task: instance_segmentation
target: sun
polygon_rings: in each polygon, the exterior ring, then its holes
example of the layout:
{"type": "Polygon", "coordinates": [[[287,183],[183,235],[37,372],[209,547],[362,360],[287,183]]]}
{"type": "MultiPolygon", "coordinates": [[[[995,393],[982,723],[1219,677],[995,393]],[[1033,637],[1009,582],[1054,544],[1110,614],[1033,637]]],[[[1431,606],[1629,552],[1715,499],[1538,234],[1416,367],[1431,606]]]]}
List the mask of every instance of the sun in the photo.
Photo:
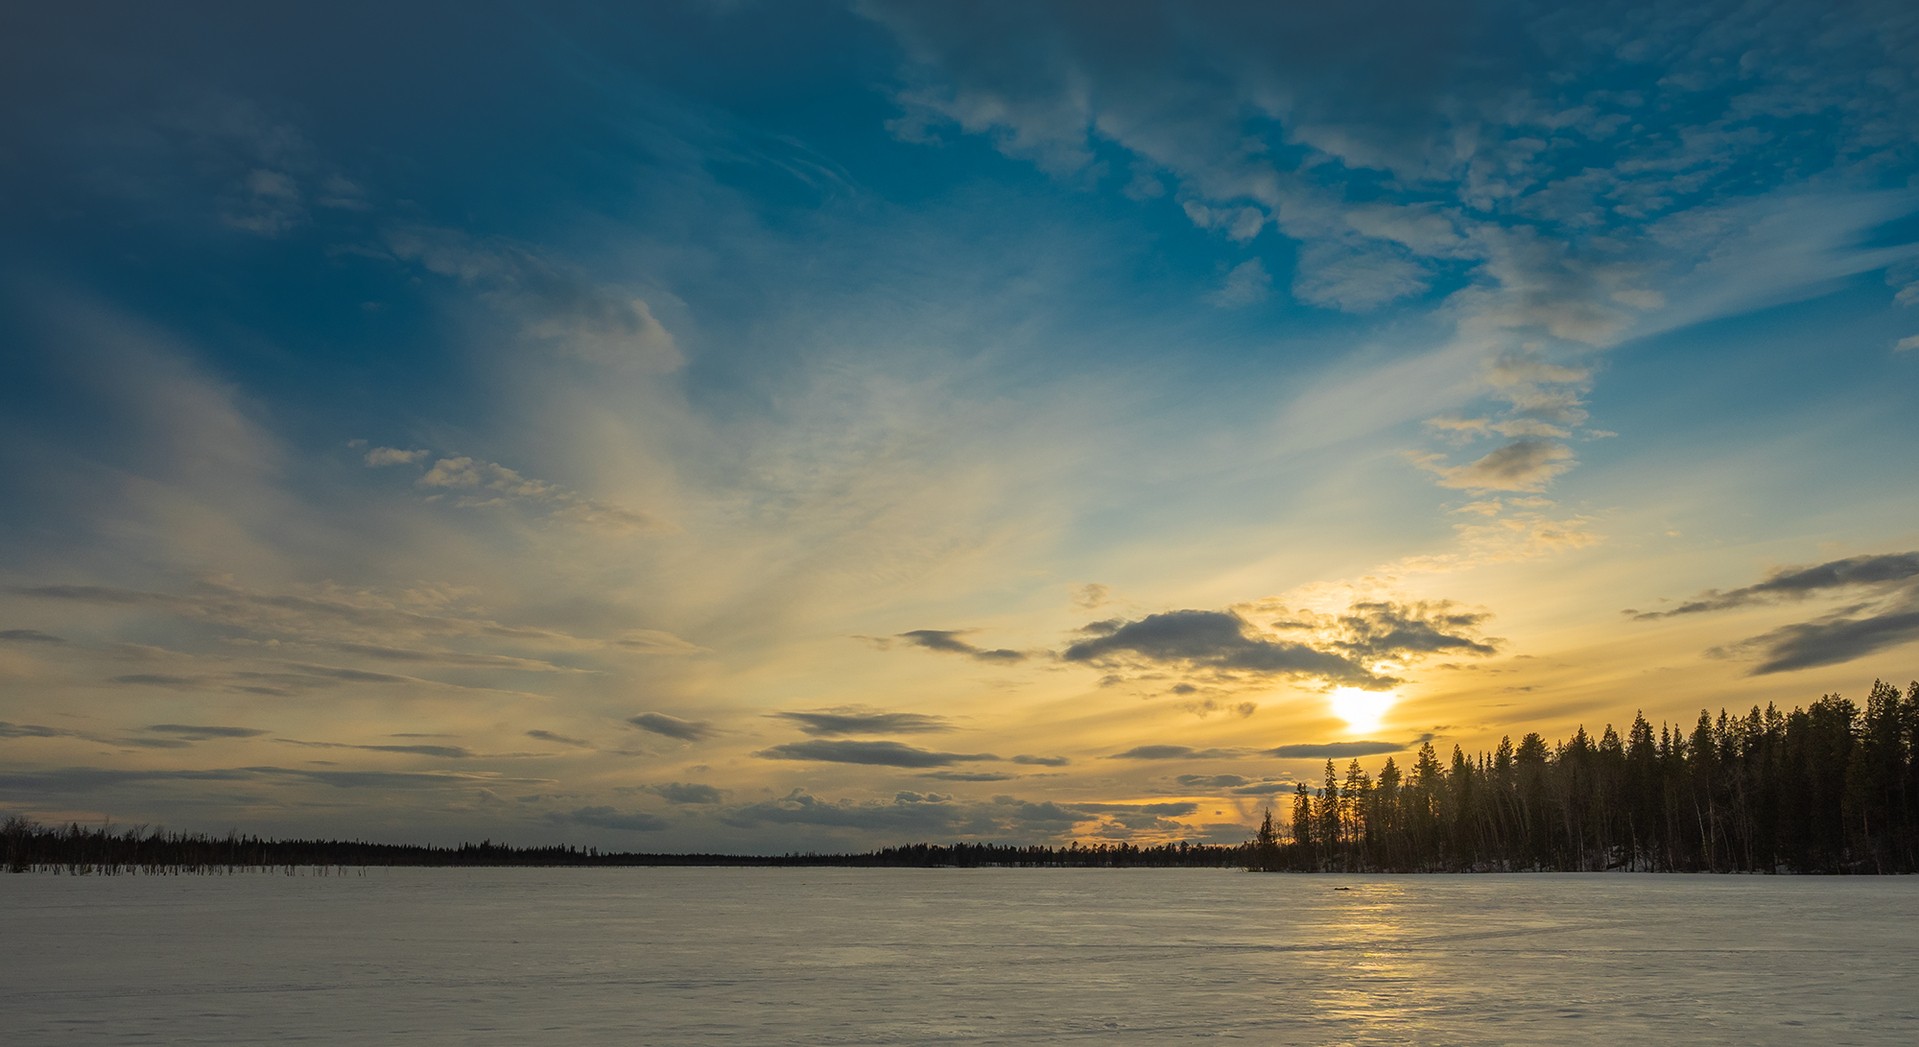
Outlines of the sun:
{"type": "Polygon", "coordinates": [[[1397,700],[1397,695],[1389,691],[1369,691],[1354,687],[1338,687],[1328,696],[1332,713],[1347,723],[1349,733],[1360,734],[1372,732],[1380,727],[1384,716],[1397,700]]]}

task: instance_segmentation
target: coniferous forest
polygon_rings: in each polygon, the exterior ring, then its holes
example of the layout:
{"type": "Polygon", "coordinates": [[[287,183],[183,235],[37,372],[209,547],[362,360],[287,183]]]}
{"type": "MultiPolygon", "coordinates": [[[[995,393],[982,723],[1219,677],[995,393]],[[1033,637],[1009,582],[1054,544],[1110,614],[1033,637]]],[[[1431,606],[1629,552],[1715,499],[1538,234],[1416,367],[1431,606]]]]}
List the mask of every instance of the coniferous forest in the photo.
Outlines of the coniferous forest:
{"type": "Polygon", "coordinates": [[[1269,814],[1255,841],[1254,869],[1315,871],[1604,871],[1891,873],[1919,871],[1919,681],[1904,692],[1878,681],[1861,707],[1834,694],[1791,712],[1754,708],[1742,716],[1702,714],[1690,730],[1662,725],[1657,731],[1640,715],[1622,737],[1609,725],[1596,739],[1581,728],[1570,739],[1551,745],[1536,733],[1471,756],[1457,748],[1443,761],[1428,742],[1405,769],[1389,758],[1372,776],[1355,759],[1341,772],[1329,761],[1318,789],[1299,785],[1292,799],[1291,831],[1284,838],[1269,814]]]}
{"type": "Polygon", "coordinates": [[[1426,742],[1406,769],[1390,758],[1372,775],[1355,759],[1341,772],[1330,760],[1317,789],[1300,783],[1292,798],[1290,827],[1268,813],[1253,839],[1238,845],[1100,843],[1092,845],[912,844],[853,854],[801,853],[762,855],[632,853],[566,846],[520,848],[488,841],[449,847],[177,833],[142,826],[125,829],[46,826],[16,814],[0,822],[0,868],[74,873],[202,873],[380,866],[472,866],[1239,867],[1265,871],[1374,872],[1561,871],[1904,873],[1919,871],[1919,681],[1905,691],[1875,682],[1863,707],[1834,694],[1788,713],[1755,707],[1743,716],[1701,714],[1691,730],[1652,726],[1637,715],[1623,738],[1609,724],[1596,739],[1581,728],[1568,740],[1550,744],[1535,732],[1471,757],[1456,746],[1446,761],[1426,742]]]}

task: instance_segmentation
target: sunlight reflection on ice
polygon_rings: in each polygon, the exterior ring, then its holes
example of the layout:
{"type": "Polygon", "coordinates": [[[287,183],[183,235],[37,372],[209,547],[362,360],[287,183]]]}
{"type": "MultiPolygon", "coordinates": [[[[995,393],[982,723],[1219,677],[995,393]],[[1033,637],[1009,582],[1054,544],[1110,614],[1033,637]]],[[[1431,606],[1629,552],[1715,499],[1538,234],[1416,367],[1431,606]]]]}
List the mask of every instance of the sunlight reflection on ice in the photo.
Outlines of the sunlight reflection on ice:
{"type": "Polygon", "coordinates": [[[1178,870],[518,870],[370,870],[365,877],[9,877],[0,882],[0,1002],[10,1045],[77,1042],[754,1043],[1156,1042],[1208,1037],[1267,1043],[1909,1043],[1919,1039],[1919,1004],[1909,973],[1919,966],[1919,882],[1914,879],[1607,875],[1335,877],[1178,870]]]}

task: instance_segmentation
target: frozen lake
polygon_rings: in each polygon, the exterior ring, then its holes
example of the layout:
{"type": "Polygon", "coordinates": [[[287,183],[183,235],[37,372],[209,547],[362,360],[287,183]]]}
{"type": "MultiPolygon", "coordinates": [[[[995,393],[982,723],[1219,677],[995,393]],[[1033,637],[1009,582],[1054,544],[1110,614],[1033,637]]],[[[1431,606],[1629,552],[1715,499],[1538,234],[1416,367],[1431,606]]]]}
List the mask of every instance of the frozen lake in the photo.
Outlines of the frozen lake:
{"type": "Polygon", "coordinates": [[[726,1044],[885,1044],[1235,1040],[1266,1044],[1910,1044],[1919,1041],[1919,879],[1582,875],[1340,877],[1183,870],[376,869],[342,876],[0,877],[0,1015],[7,1044],[304,1042],[726,1044]]]}

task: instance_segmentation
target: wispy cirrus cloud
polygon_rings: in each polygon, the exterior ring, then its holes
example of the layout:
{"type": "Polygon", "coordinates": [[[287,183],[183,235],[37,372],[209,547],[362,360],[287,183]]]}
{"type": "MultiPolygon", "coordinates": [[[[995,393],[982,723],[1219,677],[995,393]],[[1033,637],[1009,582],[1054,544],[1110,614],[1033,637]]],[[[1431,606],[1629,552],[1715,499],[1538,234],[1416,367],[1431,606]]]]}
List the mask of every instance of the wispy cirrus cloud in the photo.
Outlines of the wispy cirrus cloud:
{"type": "Polygon", "coordinates": [[[628,718],[626,722],[632,726],[651,733],[681,741],[702,741],[717,735],[717,729],[709,722],[684,719],[660,712],[646,712],[628,718]]]}
{"type": "Polygon", "coordinates": [[[697,783],[670,782],[647,787],[647,788],[672,804],[707,805],[718,804],[724,800],[726,791],[712,785],[697,783]]]}
{"type": "Polygon", "coordinates": [[[1670,609],[1650,611],[1628,610],[1624,613],[1636,621],[1654,621],[1772,604],[1801,602],[1824,595],[1851,594],[1854,602],[1807,621],[1792,623],[1706,652],[1716,657],[1749,657],[1757,659],[1748,672],[1756,676],[1841,664],[1919,639],[1919,552],[1858,555],[1809,566],[1778,568],[1757,583],[1729,590],[1709,590],[1670,609]]]}
{"type": "Polygon", "coordinates": [[[1235,796],[1271,796],[1295,790],[1298,782],[1290,776],[1266,776],[1255,778],[1234,774],[1180,774],[1173,779],[1173,783],[1182,790],[1214,790],[1235,796]]]}
{"type": "Polygon", "coordinates": [[[1240,263],[1232,268],[1226,275],[1220,287],[1210,295],[1208,301],[1221,308],[1238,308],[1252,305],[1265,300],[1271,293],[1272,277],[1260,259],[1254,258],[1240,263]]]}
{"type": "Polygon", "coordinates": [[[1244,747],[1218,747],[1198,748],[1174,744],[1148,744],[1134,747],[1111,755],[1108,759],[1135,760],[1187,760],[1237,758],[1249,755],[1257,750],[1244,747]]]}
{"type": "Polygon", "coordinates": [[[886,799],[856,800],[828,800],[797,789],[782,797],[729,809],[722,817],[730,824],[751,828],[787,825],[893,834],[894,838],[963,838],[1016,839],[1051,838],[1091,819],[1091,814],[1059,803],[1000,796],[984,802],[965,802],[949,794],[903,790],[886,799]]]}
{"type": "Polygon", "coordinates": [[[1408,743],[1374,740],[1316,743],[1292,743],[1263,749],[1254,747],[1216,747],[1198,748],[1174,744],[1151,744],[1138,746],[1110,755],[1109,759],[1147,761],[1238,759],[1254,756],[1263,756],[1284,759],[1340,759],[1401,753],[1436,737],[1428,733],[1408,743]]]}
{"type": "Polygon", "coordinates": [[[1757,583],[1728,591],[1710,590],[1669,609],[1650,611],[1629,610],[1624,613],[1636,620],[1652,620],[1722,610],[1760,603],[1802,599],[1826,591],[1854,587],[1863,588],[1897,586],[1919,578],[1919,551],[1887,554],[1869,554],[1830,561],[1813,566],[1781,568],[1757,583]]]}
{"type": "Polygon", "coordinates": [[[1268,756],[1290,759],[1345,759],[1401,753],[1416,747],[1436,737],[1429,734],[1409,742],[1397,742],[1373,740],[1323,743],[1296,743],[1277,746],[1263,751],[1268,756]]]}
{"type": "Polygon", "coordinates": [[[232,738],[249,738],[256,737],[269,733],[261,729],[233,726],[166,723],[150,725],[144,730],[181,738],[191,741],[201,741],[232,738]]]}
{"type": "Polygon", "coordinates": [[[463,455],[436,456],[430,451],[375,447],[364,454],[365,465],[372,468],[420,464],[432,457],[432,463],[415,481],[416,486],[430,492],[429,501],[452,495],[451,504],[461,508],[478,509],[518,508],[538,514],[619,531],[644,532],[661,530],[661,522],[647,513],[586,496],[554,482],[532,478],[513,468],[463,455]]]}
{"type": "Polygon", "coordinates": [[[993,649],[982,648],[962,638],[975,630],[954,630],[918,629],[899,634],[898,638],[925,649],[941,652],[959,654],[977,660],[989,662],[1022,662],[1027,656],[1022,652],[1005,648],[993,649]]]}
{"type": "Polygon", "coordinates": [[[1862,657],[1919,640],[1919,599],[1899,607],[1870,614],[1832,614],[1812,621],[1791,624],[1710,653],[1729,654],[1757,653],[1760,659],[1748,672],[1757,676],[1846,663],[1862,657]]]}
{"type": "Polygon", "coordinates": [[[1000,758],[991,754],[946,752],[929,750],[892,741],[878,740],[812,740],[776,745],[755,754],[763,759],[808,761],[909,768],[936,768],[964,762],[993,761],[1000,758]]]}
{"type": "MultiPolygon", "coordinates": [[[[431,456],[432,452],[426,449],[404,449],[382,446],[368,449],[363,455],[363,461],[369,467],[377,468],[392,466],[416,464],[431,456]]],[[[354,441],[354,443],[363,445],[363,441],[354,441]]]]}
{"type": "MultiPolygon", "coordinates": [[[[414,642],[522,644],[563,651],[600,649],[625,644],[628,634],[599,638],[535,624],[503,622],[472,602],[467,594],[427,587],[354,588],[329,584],[272,588],[242,585],[226,578],[200,577],[176,591],[89,584],[12,585],[1,591],[37,599],[152,611],[216,630],[227,636],[269,635],[285,644],[312,639],[339,647],[357,643],[365,651],[398,652],[396,637],[414,642]]],[[[669,634],[641,633],[639,641],[661,647],[689,647],[669,634]]],[[[454,657],[473,657],[472,652],[458,652],[454,657]]]]}
{"type": "Polygon", "coordinates": [[[777,712],[769,715],[797,724],[804,733],[817,736],[884,733],[926,733],[952,731],[954,727],[947,718],[917,713],[888,712],[855,707],[844,707],[837,709],[809,712],[777,712]]]}
{"type": "Polygon", "coordinates": [[[425,756],[442,759],[470,759],[479,754],[461,746],[426,744],[366,744],[314,741],[283,738],[275,740],[288,744],[309,748],[342,749],[370,752],[425,756]]]}
{"type": "Polygon", "coordinates": [[[969,801],[950,794],[901,790],[888,799],[858,800],[827,800],[798,789],[783,797],[733,808],[723,816],[728,823],[747,827],[801,825],[827,829],[864,830],[960,839],[1052,839],[1084,825],[1086,834],[1127,836],[1134,832],[1167,833],[1190,832],[1189,825],[1179,820],[1197,814],[1198,804],[1189,801],[1092,802],[1070,803],[1030,800],[1008,795],[996,796],[987,801],[969,801]]]}
{"type": "Polygon", "coordinates": [[[550,785],[549,779],[507,776],[485,771],[396,771],[295,768],[262,765],[233,768],[138,768],[81,766],[0,772],[0,788],[32,791],[55,797],[83,796],[124,787],[202,783],[317,784],[344,790],[465,790],[481,785],[550,785]]]}
{"type": "Polygon", "coordinates": [[[1441,486],[1476,491],[1538,492],[1577,463],[1572,450],[1564,444],[1550,440],[1528,437],[1505,444],[1477,459],[1461,465],[1449,465],[1436,455],[1419,458],[1420,465],[1440,476],[1441,486]]]}
{"type": "Polygon", "coordinates": [[[574,825],[625,832],[657,832],[667,828],[671,823],[668,819],[647,811],[623,811],[609,805],[595,805],[548,813],[547,821],[562,825],[574,825]]]}
{"type": "Polygon", "coordinates": [[[394,259],[458,283],[519,323],[521,336],[554,352],[604,366],[642,371],[673,371],[685,362],[677,341],[656,316],[647,299],[597,282],[578,268],[533,246],[498,237],[481,237],[452,229],[417,226],[392,229],[385,234],[385,248],[394,259]]]}
{"type": "MultiPolygon", "coordinates": [[[[1430,293],[1453,337],[1423,360],[1434,393],[1475,369],[1467,402],[1434,418],[1452,448],[1409,455],[1447,490],[1543,494],[1578,466],[1577,442],[1605,435],[1584,428],[1597,359],[1624,340],[1813,294],[1851,275],[1910,261],[1913,244],[1889,245],[1873,231],[1911,212],[1910,192],[1885,192],[1879,171],[1910,165],[1919,99],[1895,53],[1912,31],[1891,4],[1867,4],[1840,17],[1814,3],[1775,6],[1766,20],[1738,20],[1706,7],[1675,16],[1648,8],[1623,31],[1618,12],[1582,11],[1547,20],[1455,5],[1395,10],[1392,30],[1367,24],[1369,7],[1309,20],[1254,5],[1192,11],[1176,5],[1134,5],[1118,23],[1093,9],[988,4],[963,17],[915,4],[874,1],[860,10],[894,35],[906,53],[895,135],[937,149],[953,135],[976,136],[1066,182],[1128,178],[1143,210],[1170,194],[1192,225],[1216,236],[1233,275],[1212,300],[1242,305],[1285,283],[1298,303],[1362,314],[1430,293]],[[1840,146],[1814,154],[1788,147],[1809,119],[1840,146]],[[1663,99],[1657,129],[1645,123],[1644,98],[1663,99]],[[1005,39],[1027,41],[1019,61],[1006,61],[1005,39]],[[1837,69],[1828,48],[1849,55],[1837,69]]],[[[1486,523],[1461,532],[1462,554],[1425,557],[1426,569],[1453,569],[1493,557],[1539,556],[1599,541],[1589,528],[1567,543],[1574,515],[1498,507],[1497,520],[1554,537],[1519,543],[1486,523]]],[[[1888,274],[1903,302],[1919,280],[1888,274]]]]}

